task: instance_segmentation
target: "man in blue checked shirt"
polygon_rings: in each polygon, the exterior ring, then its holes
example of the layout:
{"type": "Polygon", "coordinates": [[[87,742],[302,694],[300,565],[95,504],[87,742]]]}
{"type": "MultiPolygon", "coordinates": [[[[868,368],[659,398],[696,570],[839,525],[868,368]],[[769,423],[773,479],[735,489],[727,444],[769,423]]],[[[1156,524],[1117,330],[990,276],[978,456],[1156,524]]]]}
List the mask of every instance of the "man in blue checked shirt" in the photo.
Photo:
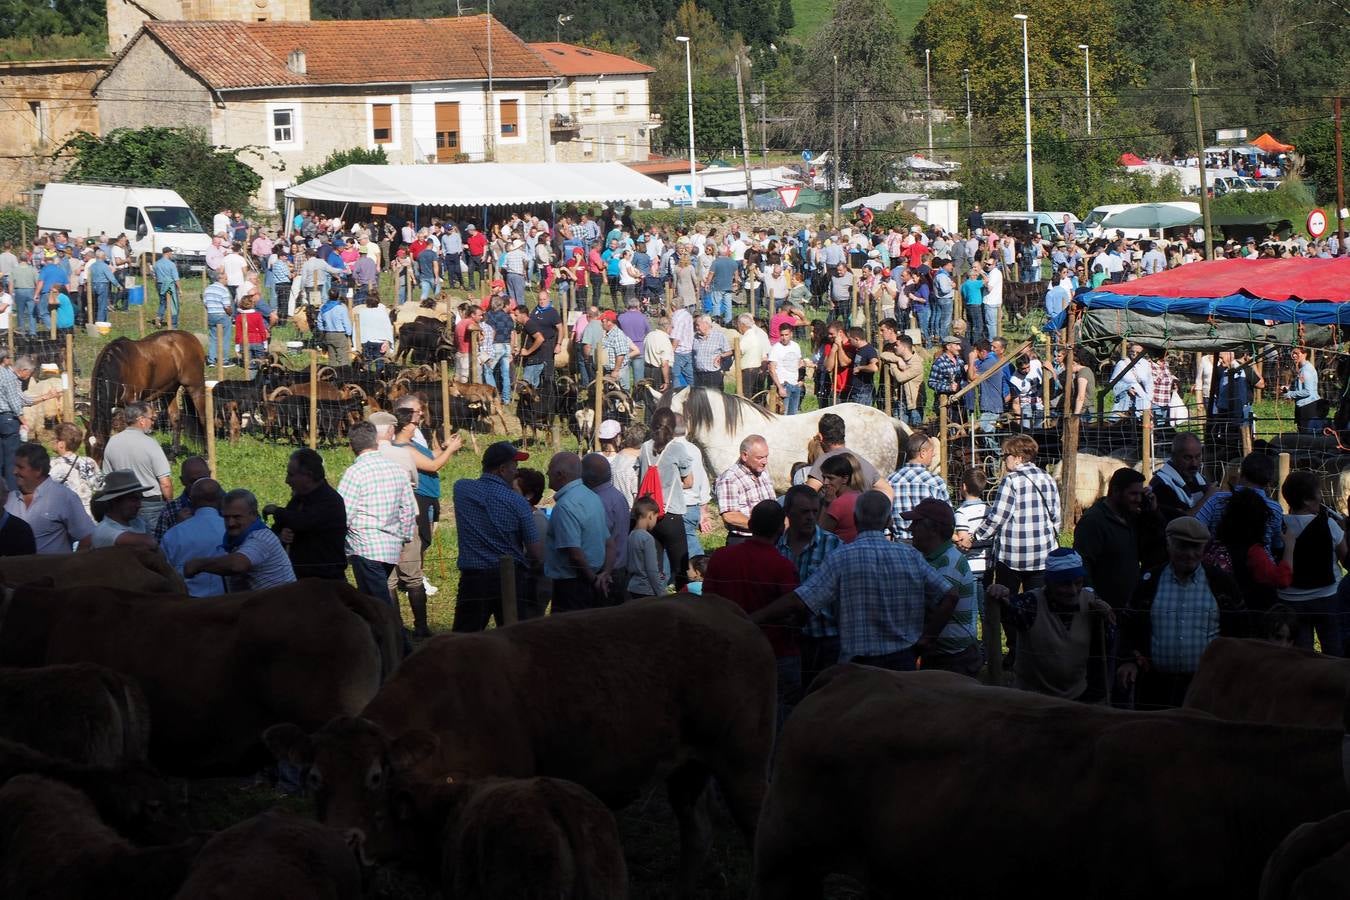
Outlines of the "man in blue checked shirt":
{"type": "Polygon", "coordinates": [[[958,592],[911,546],[887,541],[883,533],[891,518],[892,500],[879,491],[868,491],[858,499],[854,514],[859,536],[830,555],[803,585],[750,616],[756,624],[774,623],[825,610],[836,615],[840,639],[839,662],[851,662],[899,671],[914,671],[918,658],[933,645],[957,606],[958,592]]]}

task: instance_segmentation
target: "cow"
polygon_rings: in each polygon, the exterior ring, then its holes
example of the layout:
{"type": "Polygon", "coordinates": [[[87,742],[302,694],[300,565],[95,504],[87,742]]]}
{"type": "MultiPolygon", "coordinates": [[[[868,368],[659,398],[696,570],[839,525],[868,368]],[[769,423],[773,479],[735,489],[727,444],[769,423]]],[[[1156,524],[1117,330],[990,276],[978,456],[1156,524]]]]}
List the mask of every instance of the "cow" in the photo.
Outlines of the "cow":
{"type": "Polygon", "coordinates": [[[114,766],[126,761],[145,761],[149,742],[150,714],[146,698],[134,680],[104,667],[88,663],[26,669],[0,668],[0,737],[21,743],[50,756],[94,766],[114,766]]]}
{"type": "Polygon", "coordinates": [[[365,708],[401,659],[401,626],[393,609],[341,582],[307,579],[268,590],[192,599],[135,594],[110,588],[87,588],[75,593],[28,586],[12,590],[7,609],[0,610],[0,664],[30,667],[83,661],[100,663],[138,679],[149,703],[154,723],[150,738],[150,759],[170,773],[252,773],[267,757],[258,736],[269,724],[300,720],[316,728],[335,716],[354,714],[365,708]]]}
{"type": "Polygon", "coordinates": [[[221,898],[277,897],[289,900],[359,900],[363,896],[360,866],[340,833],[309,820],[283,812],[269,811],[234,825],[208,839],[198,855],[174,900],[217,900],[221,898]]]}
{"type": "Polygon", "coordinates": [[[852,664],[827,669],[788,720],[779,740],[777,761],[758,827],[754,867],[756,900],[820,897],[822,877],[833,872],[853,875],[880,895],[964,897],[1035,894],[1047,897],[1135,898],[1255,897],[1263,864],[1293,827],[1350,807],[1343,730],[1228,722],[1184,712],[1129,712],[981,685],[967,677],[940,671],[897,673],[852,664]]]}
{"type": "Polygon", "coordinates": [[[1342,727],[1350,689],[1350,661],[1307,650],[1282,647],[1265,641],[1219,637],[1206,647],[1198,669],[1186,693],[1183,707],[1205,712],[1225,720],[1301,725],[1328,728],[1342,727]]]}
{"type": "Polygon", "coordinates": [[[175,785],[144,763],[130,762],[111,767],[90,766],[53,758],[20,743],[0,738],[0,784],[18,775],[33,774],[64,782],[86,794],[95,805],[102,819],[124,835],[138,842],[162,842],[180,835],[184,829],[185,796],[175,785]]]}
{"type": "Polygon", "coordinates": [[[394,793],[392,805],[401,834],[398,846],[429,880],[440,882],[442,896],[480,900],[551,900],[562,896],[595,900],[626,900],[627,872],[614,816],[596,797],[574,783],[552,778],[490,779],[468,782],[434,782],[406,781],[396,776],[389,782],[394,793]]]}
{"type": "Polygon", "coordinates": [[[666,773],[672,806],[682,827],[681,890],[691,893],[706,850],[708,824],[701,800],[710,776],[715,777],[736,822],[750,839],[763,795],[767,760],[773,735],[776,672],[770,647],[741,610],[720,597],[681,595],[531,620],[483,633],[442,635],[423,643],[355,720],[337,719],[312,736],[296,725],[275,726],[263,737],[278,759],[306,768],[321,819],[343,830],[368,859],[389,856],[395,841],[384,783],[391,770],[427,780],[549,776],[575,781],[614,808],[633,801],[654,777],[666,773]]]}
{"type": "Polygon", "coordinates": [[[116,584],[122,590],[140,593],[187,595],[186,585],[180,573],[171,566],[159,551],[124,547],[109,547],[72,554],[48,554],[0,557],[0,584],[12,586],[41,583],[58,584],[65,589],[106,586],[115,573],[116,584]]]}
{"type": "Polygon", "coordinates": [[[168,900],[179,887],[200,844],[195,838],[165,846],[137,848],[102,821],[90,797],[66,784],[35,775],[20,775],[0,786],[0,895],[9,900],[83,900],[94,897],[104,900],[168,900]]]}
{"type": "Polygon", "coordinates": [[[1338,900],[1350,893],[1350,811],[1344,811],[1317,822],[1303,823],[1289,834],[1267,861],[1260,888],[1259,900],[1338,900]]]}

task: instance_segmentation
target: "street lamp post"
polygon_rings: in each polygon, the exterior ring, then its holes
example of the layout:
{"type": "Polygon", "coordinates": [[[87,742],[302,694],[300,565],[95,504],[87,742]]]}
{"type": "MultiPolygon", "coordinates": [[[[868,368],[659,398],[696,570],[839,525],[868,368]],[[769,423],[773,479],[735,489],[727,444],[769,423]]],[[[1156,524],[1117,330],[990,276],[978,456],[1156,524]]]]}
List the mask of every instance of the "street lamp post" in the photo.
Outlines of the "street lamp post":
{"type": "Polygon", "coordinates": [[[690,208],[696,207],[697,190],[696,177],[694,124],[692,91],[691,40],[689,36],[677,36],[676,41],[685,44],[686,56],[687,98],[688,140],[690,175],[690,208]]]}
{"type": "Polygon", "coordinates": [[[1084,52],[1085,60],[1085,85],[1086,107],[1086,129],[1089,136],[1092,134],[1092,114],[1091,91],[1090,62],[1090,47],[1086,44],[1079,44],[1077,48],[1084,52]]]}
{"type": "Polygon", "coordinates": [[[1021,21],[1023,36],[1024,79],[1025,154],[1026,176],[1026,197],[1027,211],[1034,211],[1034,194],[1032,152],[1030,95],[1029,74],[1028,15],[1020,13],[1014,15],[1014,19],[1021,21]]]}

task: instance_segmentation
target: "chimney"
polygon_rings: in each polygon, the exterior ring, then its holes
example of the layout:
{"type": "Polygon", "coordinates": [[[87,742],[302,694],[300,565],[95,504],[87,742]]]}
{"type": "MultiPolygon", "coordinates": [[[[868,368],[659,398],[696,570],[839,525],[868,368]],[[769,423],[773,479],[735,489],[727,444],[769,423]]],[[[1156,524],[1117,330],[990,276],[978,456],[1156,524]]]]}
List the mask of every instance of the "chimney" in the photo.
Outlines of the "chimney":
{"type": "Polygon", "coordinates": [[[305,75],[307,72],[306,55],[304,51],[299,49],[295,49],[288,54],[287,65],[287,69],[292,73],[298,75],[305,75]]]}

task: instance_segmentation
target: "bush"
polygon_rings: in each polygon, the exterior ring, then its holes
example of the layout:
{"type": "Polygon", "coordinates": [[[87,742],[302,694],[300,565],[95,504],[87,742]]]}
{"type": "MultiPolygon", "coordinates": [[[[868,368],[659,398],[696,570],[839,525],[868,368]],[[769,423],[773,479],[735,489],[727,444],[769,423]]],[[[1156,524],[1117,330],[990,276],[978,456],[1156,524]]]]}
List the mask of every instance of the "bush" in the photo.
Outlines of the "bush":
{"type": "Polygon", "coordinates": [[[894,209],[874,212],[873,231],[888,231],[894,226],[898,226],[903,230],[907,230],[912,226],[917,225],[923,228],[924,224],[917,216],[897,205],[894,209]]]}
{"type": "Polygon", "coordinates": [[[25,235],[31,241],[36,234],[36,216],[28,210],[19,207],[9,206],[0,208],[0,244],[12,242],[16,247],[20,246],[25,235]]]}

